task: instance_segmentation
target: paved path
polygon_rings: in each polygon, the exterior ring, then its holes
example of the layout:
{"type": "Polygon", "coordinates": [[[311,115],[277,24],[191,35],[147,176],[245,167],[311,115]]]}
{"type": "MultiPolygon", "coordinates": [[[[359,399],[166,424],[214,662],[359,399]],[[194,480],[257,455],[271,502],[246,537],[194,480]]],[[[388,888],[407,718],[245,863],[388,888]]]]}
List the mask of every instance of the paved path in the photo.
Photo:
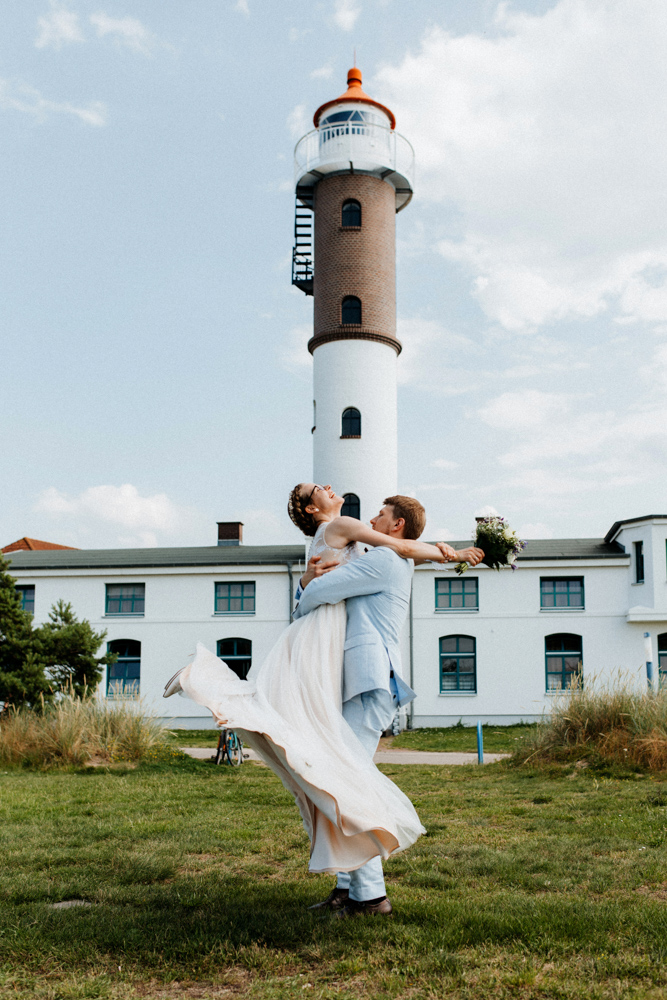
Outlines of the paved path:
{"type": "MultiPolygon", "coordinates": [[[[477,754],[461,752],[441,752],[419,751],[395,749],[396,750],[379,750],[374,757],[375,763],[396,764],[452,765],[477,764],[477,754]]],[[[182,751],[195,758],[205,760],[210,759],[215,753],[214,748],[198,748],[180,747],[182,751]]],[[[508,757],[510,754],[484,753],[484,763],[492,763],[508,757]]],[[[244,752],[250,760],[259,761],[258,756],[251,748],[245,747],[244,752]]]]}

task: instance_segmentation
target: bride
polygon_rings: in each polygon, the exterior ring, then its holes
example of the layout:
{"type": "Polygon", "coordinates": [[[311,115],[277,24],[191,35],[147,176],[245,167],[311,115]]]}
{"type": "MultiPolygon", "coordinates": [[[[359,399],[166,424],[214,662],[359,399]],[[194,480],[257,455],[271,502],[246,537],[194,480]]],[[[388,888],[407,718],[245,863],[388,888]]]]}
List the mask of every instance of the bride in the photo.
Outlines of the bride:
{"type": "MultiPolygon", "coordinates": [[[[165,698],[179,691],[210,710],[218,724],[237,730],[242,738],[271,767],[294,797],[311,843],[310,871],[350,872],[377,856],[384,858],[411,845],[424,830],[410,801],[391,780],[379,771],[342,715],[342,678],[346,620],[345,603],[324,605],[288,626],[262,664],[253,666],[244,681],[199,642],[194,660],[174,676],[165,688],[165,698]]],[[[352,518],[339,516],[344,501],[329,486],[307,483],[296,486],[289,496],[288,511],[295,524],[312,539],[308,570],[301,579],[296,598],[313,577],[359,556],[357,545],[390,545],[404,558],[442,562],[465,559],[466,553],[457,553],[447,545],[436,546],[382,534],[352,518]]]]}

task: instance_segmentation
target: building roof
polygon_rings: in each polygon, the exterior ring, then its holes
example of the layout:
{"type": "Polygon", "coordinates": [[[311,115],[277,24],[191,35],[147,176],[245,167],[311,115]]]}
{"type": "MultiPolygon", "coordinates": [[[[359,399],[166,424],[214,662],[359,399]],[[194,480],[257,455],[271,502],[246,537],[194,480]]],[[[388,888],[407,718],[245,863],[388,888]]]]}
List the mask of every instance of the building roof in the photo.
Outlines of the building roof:
{"type": "Polygon", "coordinates": [[[520,561],[553,560],[566,560],[579,559],[584,560],[618,558],[626,555],[624,548],[618,543],[596,538],[576,538],[572,539],[559,539],[531,540],[527,541],[526,546],[519,558],[520,561]]]}
{"type": "MultiPolygon", "coordinates": [[[[145,568],[202,567],[206,566],[222,569],[226,566],[247,565],[283,565],[287,562],[304,562],[305,550],[303,545],[242,546],[183,547],[132,549],[107,549],[16,551],[11,555],[12,571],[98,569],[121,568],[131,570],[140,570],[145,568]]],[[[608,543],[602,539],[549,539],[529,541],[519,559],[523,562],[541,560],[606,559],[625,556],[625,550],[617,543],[608,543]]],[[[463,548],[472,544],[469,540],[450,542],[455,548],[463,548]]]]}
{"type": "Polygon", "coordinates": [[[305,560],[305,550],[303,545],[246,546],[217,546],[193,547],[98,549],[90,549],[59,551],[22,551],[11,554],[11,571],[50,570],[127,568],[132,569],[206,566],[219,567],[238,565],[277,565],[305,560]]]}
{"type": "Polygon", "coordinates": [[[621,528],[625,525],[654,520],[655,519],[667,519],[667,514],[655,515],[649,515],[625,519],[614,522],[614,523],[605,536],[605,542],[609,542],[613,541],[621,528]]]}
{"type": "Polygon", "coordinates": [[[314,115],[313,121],[316,128],[319,126],[319,122],[323,112],[333,106],[350,101],[365,103],[377,107],[389,116],[391,124],[391,129],[395,129],[396,121],[393,112],[385,106],[369,97],[362,89],[362,73],[356,66],[348,71],[347,81],[349,86],[346,92],[337,98],[326,102],[318,108],[314,115]]]}
{"type": "Polygon", "coordinates": [[[24,537],[1,549],[2,553],[8,553],[17,551],[68,550],[77,551],[72,547],[30,538],[24,535],[24,537]]]}

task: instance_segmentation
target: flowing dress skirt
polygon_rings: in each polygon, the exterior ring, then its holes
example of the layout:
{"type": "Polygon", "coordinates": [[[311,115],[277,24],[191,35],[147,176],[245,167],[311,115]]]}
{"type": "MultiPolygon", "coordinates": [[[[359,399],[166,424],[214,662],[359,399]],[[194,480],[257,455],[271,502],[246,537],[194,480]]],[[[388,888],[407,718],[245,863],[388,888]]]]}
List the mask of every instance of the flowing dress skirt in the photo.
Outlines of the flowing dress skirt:
{"type": "Polygon", "coordinates": [[[262,664],[251,669],[246,680],[241,680],[228,666],[199,643],[194,659],[166,686],[165,697],[179,690],[211,711],[217,722],[238,731],[243,741],[253,748],[294,796],[311,843],[310,871],[352,871],[376,856],[386,857],[410,846],[425,831],[409,799],[375,766],[342,716],[342,675],[346,620],[345,603],[324,605],[288,626],[262,664]]]}

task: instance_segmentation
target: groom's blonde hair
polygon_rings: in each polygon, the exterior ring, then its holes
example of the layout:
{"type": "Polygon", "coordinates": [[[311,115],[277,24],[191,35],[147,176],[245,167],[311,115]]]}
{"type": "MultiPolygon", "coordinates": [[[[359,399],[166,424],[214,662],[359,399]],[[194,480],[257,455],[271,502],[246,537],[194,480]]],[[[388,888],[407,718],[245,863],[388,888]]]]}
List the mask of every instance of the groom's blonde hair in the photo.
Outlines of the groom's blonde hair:
{"type": "Polygon", "coordinates": [[[418,539],[424,531],[426,520],[426,513],[422,504],[414,498],[400,495],[396,495],[385,499],[384,504],[392,507],[396,519],[403,518],[405,522],[403,537],[407,539],[418,539]]]}

